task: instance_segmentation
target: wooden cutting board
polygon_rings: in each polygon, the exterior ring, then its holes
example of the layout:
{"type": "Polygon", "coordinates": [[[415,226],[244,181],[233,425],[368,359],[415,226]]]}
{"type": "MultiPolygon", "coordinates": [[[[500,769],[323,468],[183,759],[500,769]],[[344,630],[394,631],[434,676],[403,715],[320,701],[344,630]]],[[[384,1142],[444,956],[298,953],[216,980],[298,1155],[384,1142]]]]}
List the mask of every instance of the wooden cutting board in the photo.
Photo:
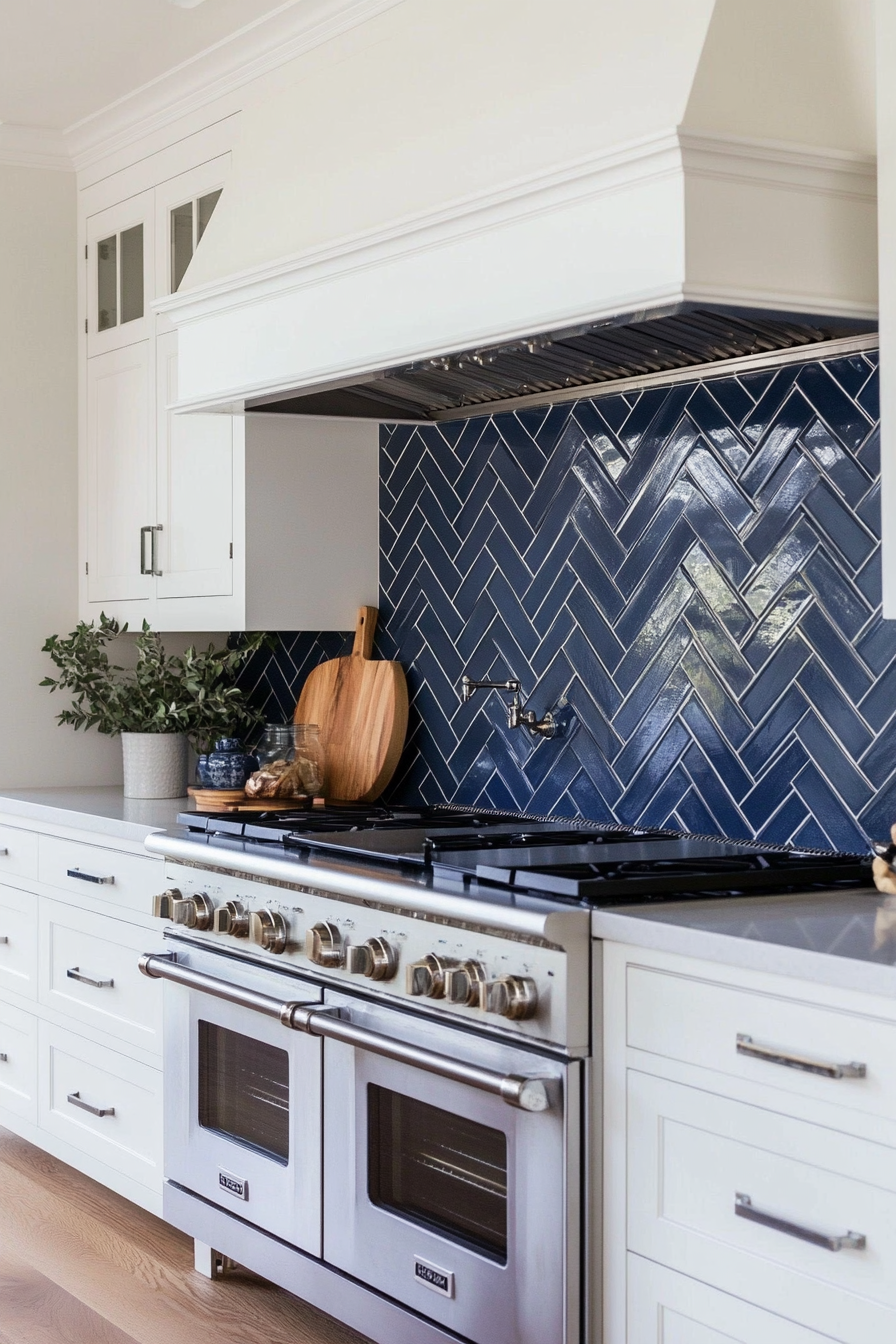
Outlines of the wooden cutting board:
{"type": "Polygon", "coordinates": [[[352,655],[323,662],[310,673],[301,692],[294,717],[296,723],[318,724],[325,753],[325,794],[329,800],[369,802],[379,798],[395,771],[405,742],[408,716],[408,695],[404,671],[398,662],[371,659],[378,610],[374,607],[359,608],[352,655]]]}

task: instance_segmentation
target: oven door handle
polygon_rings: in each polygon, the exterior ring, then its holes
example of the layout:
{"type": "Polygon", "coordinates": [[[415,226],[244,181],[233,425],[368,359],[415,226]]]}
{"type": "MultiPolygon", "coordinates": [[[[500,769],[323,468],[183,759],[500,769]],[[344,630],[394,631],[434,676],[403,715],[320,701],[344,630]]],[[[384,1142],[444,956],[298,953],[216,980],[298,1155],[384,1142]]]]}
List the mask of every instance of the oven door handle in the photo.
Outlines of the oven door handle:
{"type": "Polygon", "coordinates": [[[543,1112],[551,1107],[545,1082],[542,1078],[502,1074],[391,1038],[358,1025],[338,1015],[341,1010],[326,1008],[317,1003],[286,1001],[238,986],[178,964],[175,955],[147,953],[140,958],[139,969],[150,978],[162,978],[276,1019],[288,1028],[344,1043],[499,1096],[508,1104],[531,1112],[543,1112]]]}

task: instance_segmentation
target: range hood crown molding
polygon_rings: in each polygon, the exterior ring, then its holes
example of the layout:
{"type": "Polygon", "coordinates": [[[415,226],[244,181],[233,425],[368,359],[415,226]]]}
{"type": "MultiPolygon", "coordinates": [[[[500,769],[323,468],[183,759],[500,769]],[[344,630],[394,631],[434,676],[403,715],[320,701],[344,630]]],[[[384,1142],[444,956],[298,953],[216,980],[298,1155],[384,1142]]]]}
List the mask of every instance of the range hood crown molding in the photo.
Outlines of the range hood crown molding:
{"type": "Polygon", "coordinates": [[[289,413],[361,415],[379,420],[474,414],[476,405],[558,389],[817,342],[873,330],[877,312],[875,159],[865,154],[676,129],[653,135],[481,193],[178,294],[153,305],[179,327],[179,410],[231,409],[238,401],[261,402],[296,392],[289,413]],[[611,324],[614,338],[605,360],[541,379],[547,360],[532,353],[528,373],[516,359],[499,386],[476,388],[475,360],[494,362],[494,348],[529,339],[540,349],[566,327],[611,324]],[[418,366],[445,356],[466,367],[465,387],[453,403],[444,386],[416,415],[412,404],[430,373],[418,366]],[[410,365],[417,385],[409,404],[403,402],[410,365]],[[712,334],[723,316],[730,324],[720,343],[712,334]],[[637,357],[656,336],[661,352],[637,357]],[[668,325],[638,332],[637,326],[659,320],[668,325]],[[340,383],[345,396],[334,400],[332,390],[340,383]]]}
{"type": "Polygon", "coordinates": [[[545,173],[529,174],[494,191],[465,195],[434,210],[425,210],[393,221],[382,227],[353,234],[260,266],[235,271],[231,276],[152,301],[152,309],[169,317],[177,326],[212,311],[220,312],[252,302],[270,292],[280,293],[359,267],[387,260],[392,255],[407,255],[520,220],[529,215],[560,209],[571,201],[587,199],[659,177],[680,174],[682,168],[681,137],[674,128],[659,135],[646,137],[615,147],[610,151],[579,158],[545,173]]]}

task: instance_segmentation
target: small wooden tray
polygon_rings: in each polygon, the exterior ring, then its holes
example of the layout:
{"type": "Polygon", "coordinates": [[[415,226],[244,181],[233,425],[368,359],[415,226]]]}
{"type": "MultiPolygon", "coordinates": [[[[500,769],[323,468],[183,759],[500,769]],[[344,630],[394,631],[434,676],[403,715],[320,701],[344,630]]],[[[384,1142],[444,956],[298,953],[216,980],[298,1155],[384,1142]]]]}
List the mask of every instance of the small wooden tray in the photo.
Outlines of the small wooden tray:
{"type": "Polygon", "coordinates": [[[241,810],[256,811],[294,810],[307,807],[305,800],[300,798],[248,798],[244,790],[206,789],[190,787],[187,792],[195,801],[197,809],[228,812],[241,810]]]}

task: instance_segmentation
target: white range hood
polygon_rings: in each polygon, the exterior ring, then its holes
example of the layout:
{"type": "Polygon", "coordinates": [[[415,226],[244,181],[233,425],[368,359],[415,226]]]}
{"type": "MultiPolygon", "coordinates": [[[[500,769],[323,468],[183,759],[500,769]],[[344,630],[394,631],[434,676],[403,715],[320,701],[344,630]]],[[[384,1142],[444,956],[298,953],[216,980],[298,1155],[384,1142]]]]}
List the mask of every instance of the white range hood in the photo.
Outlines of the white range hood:
{"type": "MultiPolygon", "coordinates": [[[[873,328],[878,313],[872,11],[866,0],[711,0],[564,0],[552,7],[535,0],[403,0],[355,33],[295,61],[243,116],[230,179],[180,293],[155,305],[178,326],[181,408],[243,409],[247,403],[289,398],[282,408],[300,412],[302,391],[374,386],[380,375],[457,353],[510,344],[513,356],[538,358],[539,343],[519,339],[612,321],[616,332],[661,315],[723,313],[766,332],[782,329],[780,346],[873,328]]],[[[677,364],[724,358],[732,349],[710,339],[677,364]]]]}

